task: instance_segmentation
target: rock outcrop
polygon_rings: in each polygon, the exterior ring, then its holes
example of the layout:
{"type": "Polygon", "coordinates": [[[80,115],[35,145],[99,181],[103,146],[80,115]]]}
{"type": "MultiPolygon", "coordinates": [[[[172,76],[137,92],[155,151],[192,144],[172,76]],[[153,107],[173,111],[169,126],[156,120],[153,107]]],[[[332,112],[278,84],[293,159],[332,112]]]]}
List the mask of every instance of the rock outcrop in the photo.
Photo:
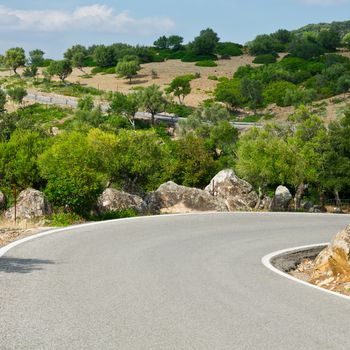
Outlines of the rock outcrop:
{"type": "Polygon", "coordinates": [[[142,213],[146,211],[146,205],[141,197],[111,188],[107,188],[99,197],[97,203],[97,211],[102,214],[109,212],[114,212],[129,209],[133,209],[138,213],[142,213]]]}
{"type": "Polygon", "coordinates": [[[205,189],[208,193],[217,198],[222,199],[225,203],[229,211],[245,210],[249,210],[254,209],[258,201],[258,196],[252,186],[247,182],[237,177],[233,170],[227,169],[218,173],[211,181],[209,185],[205,189]]]}
{"type": "Polygon", "coordinates": [[[287,211],[291,202],[293,197],[292,196],[288,188],[284,186],[278,186],[275,192],[274,198],[273,199],[271,203],[270,210],[273,211],[287,211]]]}
{"type": "Polygon", "coordinates": [[[180,186],[173,182],[168,182],[163,184],[155,191],[148,194],[146,198],[146,204],[147,202],[149,212],[153,214],[162,213],[178,213],[201,212],[209,211],[224,212],[228,211],[226,204],[222,199],[212,196],[209,192],[195,188],[191,188],[183,186],[180,186]]]}
{"type": "MultiPolygon", "coordinates": [[[[42,217],[52,214],[52,207],[43,193],[37,190],[29,188],[25,190],[20,193],[17,200],[16,213],[18,219],[23,220],[28,219],[28,220],[42,217]]],[[[5,212],[5,219],[13,220],[15,216],[15,208],[13,207],[5,212]]]]}
{"type": "Polygon", "coordinates": [[[6,198],[5,194],[1,191],[0,192],[0,211],[6,208],[6,198]]]}
{"type": "Polygon", "coordinates": [[[317,278],[320,274],[328,277],[333,276],[347,276],[350,282],[350,224],[342,231],[336,234],[329,246],[322,251],[318,256],[314,262],[314,274],[313,279],[317,278]]]}

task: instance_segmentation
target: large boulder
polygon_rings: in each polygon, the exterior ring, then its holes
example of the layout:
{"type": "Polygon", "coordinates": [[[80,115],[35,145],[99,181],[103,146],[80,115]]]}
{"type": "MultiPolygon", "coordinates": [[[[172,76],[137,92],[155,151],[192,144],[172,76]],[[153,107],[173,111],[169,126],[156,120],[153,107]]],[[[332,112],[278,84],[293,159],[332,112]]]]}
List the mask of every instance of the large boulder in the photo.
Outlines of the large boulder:
{"type": "Polygon", "coordinates": [[[5,194],[1,191],[0,192],[0,211],[6,208],[6,198],[5,194]]]}
{"type": "Polygon", "coordinates": [[[226,205],[222,199],[214,197],[206,191],[198,189],[178,185],[173,182],[168,182],[163,184],[154,192],[149,193],[146,198],[146,201],[148,205],[149,212],[154,214],[159,213],[178,213],[201,212],[210,211],[223,212],[227,212],[228,210],[226,205]]]}
{"type": "MultiPolygon", "coordinates": [[[[43,193],[37,190],[29,188],[25,190],[20,193],[17,199],[16,212],[17,218],[21,220],[38,218],[53,214],[52,213],[52,207],[43,193]]],[[[12,220],[15,218],[15,208],[13,207],[5,212],[5,218],[12,220]]]]}
{"type": "Polygon", "coordinates": [[[350,224],[342,231],[336,234],[329,246],[322,251],[314,261],[314,269],[316,274],[319,273],[336,276],[339,275],[348,275],[350,278],[350,224]]]}
{"type": "Polygon", "coordinates": [[[252,185],[236,176],[233,170],[227,169],[220,172],[212,179],[210,183],[205,190],[213,196],[224,200],[227,206],[229,211],[244,210],[249,210],[254,209],[258,201],[258,196],[254,189],[253,189],[252,185]]]}
{"type": "Polygon", "coordinates": [[[141,197],[111,188],[107,188],[99,197],[97,203],[97,211],[102,214],[109,212],[115,212],[128,209],[132,209],[139,213],[145,212],[146,208],[145,203],[141,197]]]}
{"type": "Polygon", "coordinates": [[[284,186],[278,186],[275,192],[274,198],[273,199],[271,203],[270,210],[273,211],[287,211],[291,202],[293,197],[292,196],[288,188],[284,186]]]}

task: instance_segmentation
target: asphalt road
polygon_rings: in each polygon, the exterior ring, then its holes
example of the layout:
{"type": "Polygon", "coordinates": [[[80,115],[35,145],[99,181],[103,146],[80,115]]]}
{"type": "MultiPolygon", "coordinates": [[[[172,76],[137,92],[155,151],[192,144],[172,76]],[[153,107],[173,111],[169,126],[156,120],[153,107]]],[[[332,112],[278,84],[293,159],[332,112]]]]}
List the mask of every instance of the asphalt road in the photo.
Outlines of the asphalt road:
{"type": "Polygon", "coordinates": [[[40,238],[15,247],[0,259],[0,349],[65,350],[85,349],[152,350],[181,349],[185,350],[290,349],[350,349],[349,325],[350,301],[290,281],[266,269],[261,263],[262,256],[279,249],[327,241],[339,230],[350,222],[350,216],[341,216],[302,214],[234,214],[218,214],[141,218],[78,228],[40,238]]]}

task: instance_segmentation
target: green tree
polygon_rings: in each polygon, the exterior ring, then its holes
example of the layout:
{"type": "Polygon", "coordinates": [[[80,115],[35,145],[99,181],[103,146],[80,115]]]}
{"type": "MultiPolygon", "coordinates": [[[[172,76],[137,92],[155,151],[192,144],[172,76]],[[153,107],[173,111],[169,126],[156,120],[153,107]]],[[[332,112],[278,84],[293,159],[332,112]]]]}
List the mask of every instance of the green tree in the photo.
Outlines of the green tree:
{"type": "Polygon", "coordinates": [[[135,115],[139,109],[140,101],[140,93],[136,92],[127,94],[127,95],[119,92],[115,92],[110,96],[109,103],[110,101],[109,110],[109,114],[115,114],[120,115],[127,118],[133,128],[135,128],[135,115]]]}
{"type": "Polygon", "coordinates": [[[166,99],[165,99],[164,95],[159,86],[154,84],[150,86],[143,89],[140,94],[140,107],[144,109],[144,111],[150,113],[151,115],[151,122],[153,126],[155,122],[155,115],[160,112],[164,111],[166,103],[166,99]]]}
{"type": "Polygon", "coordinates": [[[190,82],[192,79],[187,76],[179,76],[175,78],[174,78],[167,89],[167,93],[171,93],[179,99],[179,103],[183,104],[184,102],[185,97],[191,93],[191,86],[190,82]]]}
{"type": "Polygon", "coordinates": [[[240,106],[242,98],[241,99],[240,90],[240,83],[239,79],[224,79],[219,82],[216,87],[214,94],[216,101],[221,102],[226,104],[227,108],[233,110],[240,106]]]}
{"type": "Polygon", "coordinates": [[[74,46],[68,49],[64,54],[64,58],[70,61],[73,67],[75,67],[82,71],[86,61],[88,54],[87,50],[84,46],[80,45],[74,45],[74,46]]]}
{"type": "Polygon", "coordinates": [[[42,179],[39,174],[37,161],[39,156],[44,150],[47,145],[47,141],[42,134],[28,130],[16,129],[11,135],[10,139],[6,142],[0,143],[0,183],[4,186],[8,187],[15,183],[20,190],[30,187],[39,187],[42,183],[42,179]]]}
{"type": "Polygon", "coordinates": [[[129,79],[130,84],[132,81],[132,77],[134,77],[141,68],[138,61],[134,60],[128,61],[129,60],[124,60],[120,62],[119,62],[116,67],[116,72],[119,77],[124,77],[128,79],[129,79]]]}
{"type": "Polygon", "coordinates": [[[320,45],[328,52],[332,52],[336,51],[339,46],[340,46],[341,40],[340,36],[338,32],[331,28],[332,29],[326,30],[321,30],[319,34],[318,35],[317,39],[320,45]]]}
{"type": "Polygon", "coordinates": [[[349,49],[350,49],[350,32],[348,33],[342,38],[341,43],[344,46],[349,49]]]}
{"type": "Polygon", "coordinates": [[[207,185],[218,170],[217,165],[212,156],[207,149],[203,139],[191,133],[188,134],[170,145],[171,149],[171,153],[174,158],[168,165],[168,170],[170,173],[170,178],[177,183],[181,185],[202,188],[207,185]]]}
{"type": "Polygon", "coordinates": [[[350,170],[350,109],[348,105],[341,120],[330,123],[326,149],[324,157],[325,159],[325,165],[322,173],[323,181],[325,189],[329,190],[334,192],[334,193],[339,206],[340,198],[339,192],[344,191],[349,191],[350,187],[350,180],[349,176],[350,170]]]}
{"type": "Polygon", "coordinates": [[[167,49],[169,48],[169,44],[168,39],[167,37],[163,35],[156,40],[153,45],[157,48],[161,50],[167,49]]]}
{"type": "Polygon", "coordinates": [[[65,79],[72,73],[72,66],[70,61],[66,60],[62,60],[58,61],[52,61],[47,69],[47,72],[52,76],[56,75],[62,82],[63,83],[65,83],[65,79]]]}
{"type": "Polygon", "coordinates": [[[317,58],[325,52],[325,50],[319,43],[315,38],[304,35],[299,36],[295,36],[288,48],[288,50],[292,56],[308,60],[313,58],[317,58]]]}
{"type": "Polygon", "coordinates": [[[208,28],[206,29],[201,31],[199,36],[195,38],[193,42],[190,45],[191,48],[193,52],[197,55],[212,55],[215,53],[217,45],[218,44],[220,39],[219,38],[217,34],[212,29],[208,28]]]}
{"type": "Polygon", "coordinates": [[[23,48],[15,47],[17,48],[12,48],[6,51],[4,58],[5,65],[13,70],[14,73],[17,74],[17,69],[20,67],[25,65],[26,61],[25,52],[23,48]]]}
{"type": "Polygon", "coordinates": [[[113,47],[109,46],[99,45],[94,48],[93,53],[93,58],[97,65],[97,66],[102,67],[112,67],[116,65],[117,61],[116,54],[113,47]]]}
{"type": "Polygon", "coordinates": [[[262,96],[263,87],[260,81],[246,78],[245,78],[241,81],[240,92],[241,96],[246,100],[248,104],[254,111],[255,112],[258,107],[262,106],[263,100],[263,94],[262,96]]]}
{"type": "Polygon", "coordinates": [[[43,153],[39,158],[39,167],[41,176],[47,181],[45,192],[49,200],[56,206],[65,207],[74,212],[81,215],[88,214],[97,197],[100,193],[108,177],[99,170],[99,159],[94,156],[93,149],[84,134],[74,132],[62,134],[56,137],[54,144],[43,153]]]}
{"type": "Polygon", "coordinates": [[[272,36],[264,34],[265,35],[259,35],[252,41],[248,43],[247,44],[249,52],[251,55],[255,56],[283,51],[284,47],[279,43],[277,39],[272,36]]]}
{"type": "Polygon", "coordinates": [[[175,51],[182,49],[183,39],[184,41],[183,37],[176,35],[171,35],[173,36],[169,36],[168,40],[168,44],[169,48],[175,51]]]}
{"type": "Polygon", "coordinates": [[[40,49],[36,49],[29,52],[29,61],[31,66],[40,67],[42,67],[44,63],[45,59],[44,58],[45,53],[41,50],[40,49]]]}

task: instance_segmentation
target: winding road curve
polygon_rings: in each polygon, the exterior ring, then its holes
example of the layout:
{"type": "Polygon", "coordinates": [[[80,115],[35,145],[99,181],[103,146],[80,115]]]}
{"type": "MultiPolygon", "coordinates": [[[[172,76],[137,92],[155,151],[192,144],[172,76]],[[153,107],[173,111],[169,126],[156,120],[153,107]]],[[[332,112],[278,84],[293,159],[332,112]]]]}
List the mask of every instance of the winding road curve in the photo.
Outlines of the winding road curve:
{"type": "Polygon", "coordinates": [[[331,236],[350,222],[350,216],[342,216],[303,214],[271,214],[225,213],[219,214],[166,216],[129,219],[75,228],[29,241],[10,250],[0,260],[0,349],[67,350],[98,349],[175,350],[298,349],[350,349],[349,327],[350,302],[288,280],[266,269],[260,261],[264,255],[280,249],[328,241],[331,236]]]}

